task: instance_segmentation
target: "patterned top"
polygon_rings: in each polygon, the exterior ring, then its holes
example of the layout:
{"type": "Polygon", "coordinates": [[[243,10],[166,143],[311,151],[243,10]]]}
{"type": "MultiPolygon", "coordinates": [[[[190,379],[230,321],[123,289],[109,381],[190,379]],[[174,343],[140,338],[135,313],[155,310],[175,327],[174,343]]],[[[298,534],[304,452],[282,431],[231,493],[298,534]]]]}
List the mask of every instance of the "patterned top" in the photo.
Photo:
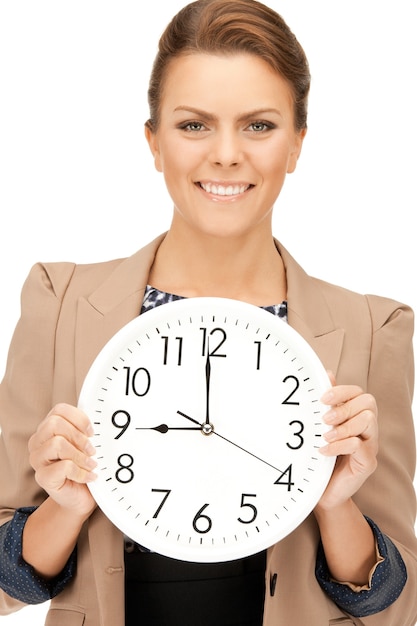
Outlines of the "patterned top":
{"type": "MultiPolygon", "coordinates": [[[[363,617],[375,614],[390,606],[399,596],[407,580],[406,568],[399,551],[391,540],[383,534],[374,522],[367,518],[374,534],[379,558],[377,564],[370,573],[369,585],[357,589],[351,585],[334,581],[329,572],[321,542],[318,547],[315,573],[318,583],[331,600],[343,610],[355,617],[363,617]]],[[[11,596],[29,604],[42,603],[58,595],[76,573],[77,549],[74,550],[62,572],[52,580],[43,578],[22,558],[22,536],[25,523],[36,507],[26,507],[17,510],[12,520],[0,526],[0,587],[11,596]]],[[[141,314],[154,307],[182,298],[178,296],[164,293],[148,286],[145,292],[141,314]]],[[[263,307],[287,322],[287,304],[284,300],[281,304],[263,307]]]]}
{"type": "MultiPolygon", "coordinates": [[[[141,314],[160,305],[169,303],[177,300],[184,299],[184,297],[172,294],[169,294],[161,291],[148,285],[146,288],[142,305],[141,314]]],[[[287,322],[287,302],[283,301],[282,303],[276,305],[264,306],[262,308],[287,322]]]]}

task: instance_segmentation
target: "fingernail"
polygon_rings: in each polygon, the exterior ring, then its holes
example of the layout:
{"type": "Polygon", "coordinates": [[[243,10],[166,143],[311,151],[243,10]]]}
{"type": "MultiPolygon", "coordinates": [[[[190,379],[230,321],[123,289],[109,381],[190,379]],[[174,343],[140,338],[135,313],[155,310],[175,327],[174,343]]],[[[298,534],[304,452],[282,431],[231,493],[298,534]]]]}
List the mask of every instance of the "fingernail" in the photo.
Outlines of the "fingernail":
{"type": "Polygon", "coordinates": [[[323,434],[324,439],[329,442],[334,441],[337,437],[337,433],[336,429],[332,429],[323,434]]]}
{"type": "Polygon", "coordinates": [[[326,392],[325,392],[321,398],[321,402],[325,404],[332,404],[332,402],[334,399],[334,394],[332,390],[331,389],[326,392]]]}
{"type": "Polygon", "coordinates": [[[331,410],[326,413],[325,413],[323,417],[323,421],[327,424],[332,424],[336,419],[336,412],[332,410],[331,410]]]}
{"type": "Polygon", "coordinates": [[[89,457],[86,460],[86,464],[88,468],[94,469],[97,465],[97,463],[93,458],[89,457]]]}
{"type": "Polygon", "coordinates": [[[92,443],[89,441],[88,440],[85,446],[85,451],[88,455],[92,456],[95,454],[96,450],[92,443]]]}

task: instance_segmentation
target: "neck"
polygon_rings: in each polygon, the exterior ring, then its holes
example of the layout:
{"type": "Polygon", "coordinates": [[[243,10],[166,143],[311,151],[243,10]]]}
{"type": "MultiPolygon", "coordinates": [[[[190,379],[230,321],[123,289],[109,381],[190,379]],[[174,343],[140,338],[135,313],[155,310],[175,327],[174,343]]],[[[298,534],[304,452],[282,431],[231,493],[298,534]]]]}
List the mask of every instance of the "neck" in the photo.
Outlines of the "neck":
{"type": "Polygon", "coordinates": [[[149,284],[164,291],[187,297],[211,296],[233,298],[261,306],[277,304],[286,298],[286,287],[285,272],[281,258],[277,250],[272,236],[227,238],[189,235],[182,237],[170,230],[159,249],[149,277],[149,284]]]}

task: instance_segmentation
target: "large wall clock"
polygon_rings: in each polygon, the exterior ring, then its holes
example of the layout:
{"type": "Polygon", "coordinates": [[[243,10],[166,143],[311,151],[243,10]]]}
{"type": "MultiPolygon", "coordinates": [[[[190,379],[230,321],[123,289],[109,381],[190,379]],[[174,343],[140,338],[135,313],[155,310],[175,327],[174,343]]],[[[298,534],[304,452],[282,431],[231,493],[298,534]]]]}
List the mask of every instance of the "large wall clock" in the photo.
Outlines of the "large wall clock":
{"type": "Polygon", "coordinates": [[[328,484],[335,460],[319,454],[323,434],[328,428],[321,419],[327,408],[320,403],[320,396],[331,384],[319,359],[305,340],[284,321],[256,306],[225,298],[189,298],[160,306],[137,317],[118,332],[100,352],[86,377],[78,404],[89,416],[94,426],[98,479],[89,486],[96,501],[106,515],[125,535],[149,549],[169,557],[196,562],[220,562],[254,554],[280,540],[297,527],[313,509],[328,484]]]}

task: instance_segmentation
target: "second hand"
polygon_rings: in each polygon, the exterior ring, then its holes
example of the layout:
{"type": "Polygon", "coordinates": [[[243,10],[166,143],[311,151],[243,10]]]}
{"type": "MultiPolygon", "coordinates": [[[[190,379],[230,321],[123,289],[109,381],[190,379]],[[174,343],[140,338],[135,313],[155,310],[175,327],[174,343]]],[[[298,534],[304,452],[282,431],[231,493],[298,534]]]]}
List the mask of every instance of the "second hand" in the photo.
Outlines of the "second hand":
{"type": "MultiPolygon", "coordinates": [[[[215,435],[246,453],[277,471],[282,472],[281,470],[270,463],[261,458],[237,444],[223,436],[218,433],[212,428],[211,432],[207,434],[215,434],[215,435]]],[[[199,425],[202,431],[205,425],[201,423],[182,412],[177,410],[177,414],[178,414],[192,422],[199,425]]]]}

